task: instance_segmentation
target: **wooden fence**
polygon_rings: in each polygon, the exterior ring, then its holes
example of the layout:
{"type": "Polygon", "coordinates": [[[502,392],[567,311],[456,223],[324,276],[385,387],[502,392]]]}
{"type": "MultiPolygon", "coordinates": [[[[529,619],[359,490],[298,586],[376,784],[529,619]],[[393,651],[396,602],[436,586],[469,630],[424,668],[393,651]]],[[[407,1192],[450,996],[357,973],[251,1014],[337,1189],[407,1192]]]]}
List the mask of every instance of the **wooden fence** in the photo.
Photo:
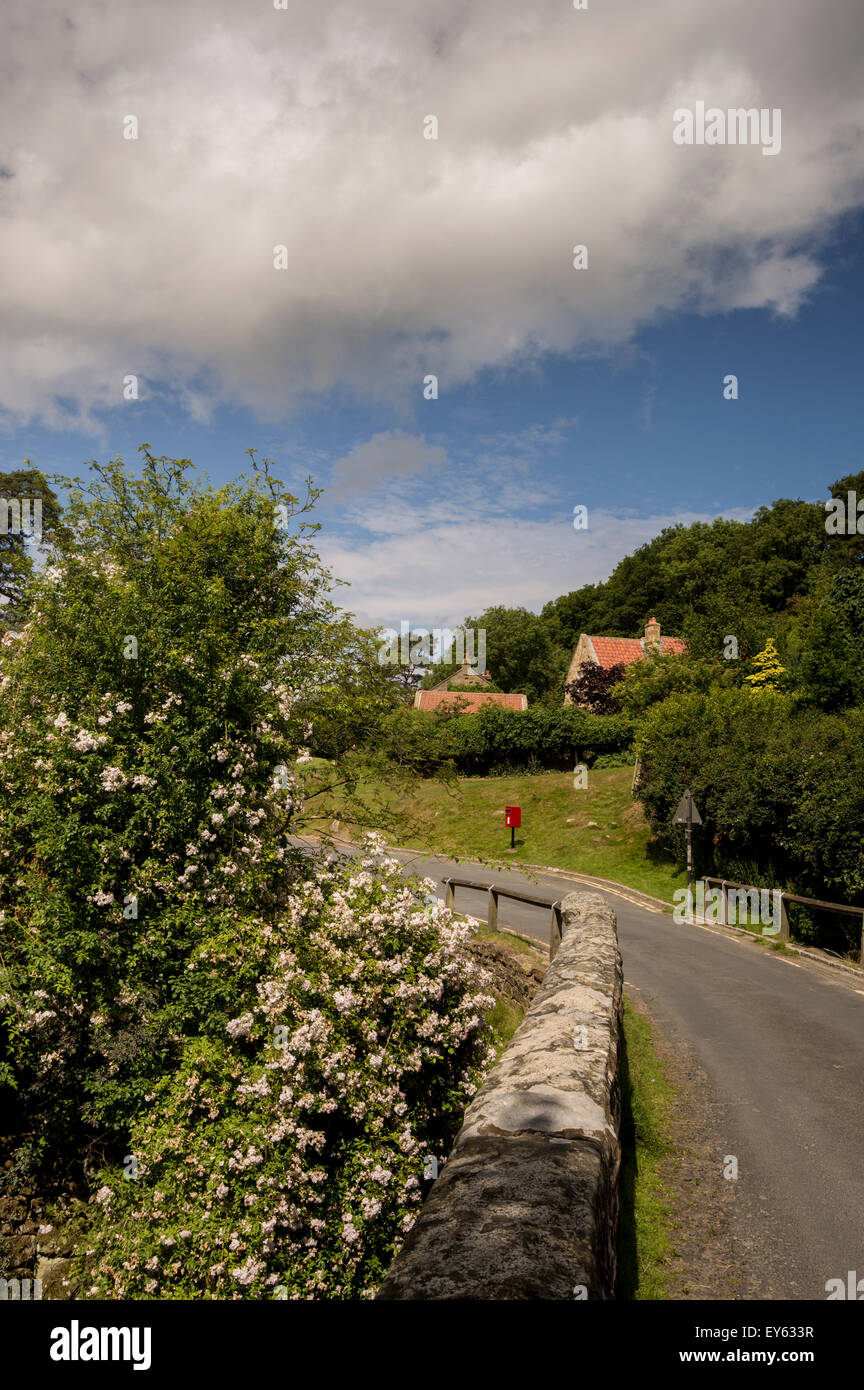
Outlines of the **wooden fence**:
{"type": "MultiPolygon", "coordinates": [[[[791,938],[790,923],[787,904],[793,903],[843,914],[850,914],[861,918],[860,962],[864,969],[864,908],[818,900],[798,895],[782,890],[780,894],[780,928],[777,939],[788,942],[791,938]]],[[[757,902],[760,891],[775,892],[776,890],[761,890],[752,885],[747,885],[719,878],[706,876],[702,879],[706,886],[715,885],[720,886],[722,903],[720,923],[728,926],[729,889],[757,894],[757,902]]]]}
{"type": "Polygon", "coordinates": [[[546,897],[539,897],[520,890],[469,880],[448,877],[443,880],[445,891],[445,906],[455,911],[455,888],[461,888],[488,892],[487,921],[490,928],[497,929],[498,923],[498,899],[504,897],[541,907],[548,907],[550,911],[550,959],[554,957],[562,938],[563,923],[560,899],[551,901],[546,897]]]}

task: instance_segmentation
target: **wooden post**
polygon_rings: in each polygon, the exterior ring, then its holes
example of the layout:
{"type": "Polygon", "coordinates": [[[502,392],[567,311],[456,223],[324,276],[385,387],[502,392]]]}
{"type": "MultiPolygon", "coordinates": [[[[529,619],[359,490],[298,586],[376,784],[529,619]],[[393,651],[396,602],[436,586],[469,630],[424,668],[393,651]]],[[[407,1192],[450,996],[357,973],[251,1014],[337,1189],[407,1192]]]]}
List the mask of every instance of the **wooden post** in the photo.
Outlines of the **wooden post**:
{"type": "Polygon", "coordinates": [[[498,894],[494,887],[489,886],[489,899],[487,915],[487,922],[490,929],[497,930],[498,922],[498,894]]]}
{"type": "Polygon", "coordinates": [[[787,904],[786,903],[785,895],[781,895],[781,920],[779,936],[778,940],[787,941],[791,940],[790,929],[790,923],[787,904]]]}
{"type": "Polygon", "coordinates": [[[728,926],[728,883],[725,879],[721,881],[721,923],[728,926]]]}
{"type": "Polygon", "coordinates": [[[864,970],[864,913],[862,913],[862,929],[860,949],[860,956],[859,963],[862,970],[864,970]]]}
{"type": "Polygon", "coordinates": [[[563,935],[562,915],[560,902],[551,904],[550,934],[550,960],[553,959],[561,942],[563,935]]]}
{"type": "Polygon", "coordinates": [[[449,878],[444,880],[445,892],[445,907],[453,911],[455,907],[455,897],[453,885],[449,878]]]}

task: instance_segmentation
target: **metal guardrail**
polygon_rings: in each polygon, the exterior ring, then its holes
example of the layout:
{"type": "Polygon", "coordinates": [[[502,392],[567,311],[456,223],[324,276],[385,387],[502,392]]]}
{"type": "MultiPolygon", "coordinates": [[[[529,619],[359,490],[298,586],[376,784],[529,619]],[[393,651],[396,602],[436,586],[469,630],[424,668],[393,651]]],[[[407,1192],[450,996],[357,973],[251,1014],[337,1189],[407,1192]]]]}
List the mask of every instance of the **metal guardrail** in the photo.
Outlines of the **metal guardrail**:
{"type": "Polygon", "coordinates": [[[554,957],[562,938],[563,930],[562,908],[560,899],[551,901],[547,898],[541,898],[523,891],[475,881],[448,877],[443,880],[445,891],[445,906],[455,911],[455,888],[459,887],[488,893],[487,923],[491,929],[498,929],[498,898],[503,897],[550,909],[550,959],[554,957]]]}
{"type": "MultiPolygon", "coordinates": [[[[864,970],[864,908],[819,900],[798,895],[782,890],[780,894],[781,919],[778,940],[787,941],[791,939],[790,923],[787,904],[794,903],[839,913],[860,916],[862,925],[861,940],[861,965],[864,970]]],[[[702,881],[707,885],[718,885],[721,889],[722,915],[721,924],[728,925],[729,889],[758,894],[762,891],[773,892],[777,890],[761,890],[753,885],[747,885],[715,877],[704,876],[702,881]]],[[[736,917],[738,905],[736,901],[736,917]]]]}

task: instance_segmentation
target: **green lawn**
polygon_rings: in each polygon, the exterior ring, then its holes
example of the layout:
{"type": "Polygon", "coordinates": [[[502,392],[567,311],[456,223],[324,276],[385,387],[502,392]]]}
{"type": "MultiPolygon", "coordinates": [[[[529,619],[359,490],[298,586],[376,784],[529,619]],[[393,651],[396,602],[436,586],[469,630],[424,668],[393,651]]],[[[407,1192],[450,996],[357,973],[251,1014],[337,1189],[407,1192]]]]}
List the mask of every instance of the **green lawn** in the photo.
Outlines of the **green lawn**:
{"type": "Polygon", "coordinates": [[[632,770],[626,767],[591,770],[586,790],[574,790],[572,773],[547,773],[531,775],[460,779],[453,789],[433,780],[418,779],[409,794],[397,799],[387,792],[388,804],[396,804],[422,828],[402,841],[410,848],[434,850],[458,857],[544,865],[605,877],[671,902],[673,890],[685,884],[685,876],[652,848],[652,836],[639,804],[631,799],[632,770]],[[522,806],[522,827],[516,833],[516,853],[509,852],[510,832],[504,827],[504,807],[511,804],[522,806]]]}

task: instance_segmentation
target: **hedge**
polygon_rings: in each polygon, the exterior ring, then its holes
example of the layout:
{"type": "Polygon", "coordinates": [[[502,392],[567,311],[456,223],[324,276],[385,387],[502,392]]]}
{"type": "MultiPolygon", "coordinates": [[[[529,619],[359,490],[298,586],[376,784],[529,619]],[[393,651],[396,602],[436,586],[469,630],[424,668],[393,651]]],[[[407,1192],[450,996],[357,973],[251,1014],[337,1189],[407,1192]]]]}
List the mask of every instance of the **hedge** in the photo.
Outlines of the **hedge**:
{"type": "Polygon", "coordinates": [[[577,761],[591,763],[598,755],[624,752],[633,741],[634,723],[627,715],[596,716],[573,707],[529,709],[519,712],[488,705],[475,713],[434,715],[419,711],[399,711],[392,721],[392,735],[402,748],[409,741],[418,767],[428,776],[449,762],[461,775],[491,775],[516,772],[568,769],[577,761]]]}

